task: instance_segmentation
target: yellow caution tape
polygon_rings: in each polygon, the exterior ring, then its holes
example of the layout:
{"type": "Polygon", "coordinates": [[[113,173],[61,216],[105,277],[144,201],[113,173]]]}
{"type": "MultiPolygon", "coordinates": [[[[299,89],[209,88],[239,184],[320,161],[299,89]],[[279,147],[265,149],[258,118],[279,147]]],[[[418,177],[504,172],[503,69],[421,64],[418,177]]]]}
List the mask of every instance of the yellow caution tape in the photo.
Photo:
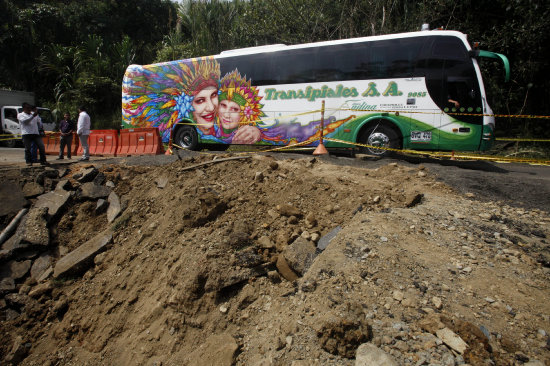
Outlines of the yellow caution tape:
{"type": "Polygon", "coordinates": [[[487,156],[479,155],[459,154],[449,153],[420,151],[401,149],[395,149],[368,145],[330,138],[325,137],[324,140],[342,143],[350,145],[358,146],[383,150],[391,151],[399,153],[403,153],[436,157],[444,157],[453,159],[476,160],[480,160],[510,163],[524,163],[544,165],[550,165],[550,160],[521,158],[513,158],[498,156],[487,156]]]}
{"type": "Polygon", "coordinates": [[[550,142],[550,139],[534,139],[516,138],[497,138],[494,140],[499,141],[508,141],[527,142],[550,142]]]}

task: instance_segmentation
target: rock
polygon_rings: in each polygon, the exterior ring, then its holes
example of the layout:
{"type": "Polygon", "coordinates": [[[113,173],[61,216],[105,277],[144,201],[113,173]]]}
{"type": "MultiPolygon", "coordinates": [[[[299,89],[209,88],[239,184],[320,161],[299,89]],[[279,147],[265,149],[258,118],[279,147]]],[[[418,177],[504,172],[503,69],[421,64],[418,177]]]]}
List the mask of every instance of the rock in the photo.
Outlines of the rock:
{"type": "Polygon", "coordinates": [[[94,167],[92,166],[79,172],[80,177],[76,178],[73,176],[78,182],[83,183],[92,182],[98,173],[98,170],[94,167]]]}
{"type": "MultiPolygon", "coordinates": [[[[289,365],[292,366],[320,366],[322,365],[319,361],[313,360],[295,360],[289,365]]],[[[271,364],[268,364],[265,366],[269,365],[271,364]]]]}
{"type": "Polygon", "coordinates": [[[246,267],[250,268],[259,265],[263,262],[263,257],[259,254],[257,252],[255,247],[250,247],[237,251],[235,254],[235,265],[242,267],[246,267]]]}
{"type": "Polygon", "coordinates": [[[435,334],[440,329],[444,328],[445,326],[441,321],[440,317],[438,315],[434,314],[430,314],[419,322],[419,326],[426,331],[430,333],[435,334]]]}
{"type": "Polygon", "coordinates": [[[113,192],[111,192],[108,197],[109,206],[107,210],[107,219],[109,223],[113,222],[114,219],[120,214],[122,210],[119,197],[113,192]]]}
{"type": "Polygon", "coordinates": [[[259,244],[260,248],[267,249],[271,249],[275,248],[275,245],[268,236],[263,236],[258,239],[258,246],[259,244]]]}
{"type": "Polygon", "coordinates": [[[395,290],[392,295],[393,299],[400,302],[404,299],[404,295],[402,291],[396,290],[395,290]]]}
{"type": "Polygon", "coordinates": [[[18,261],[13,260],[3,265],[0,271],[0,277],[7,277],[11,278],[16,281],[25,277],[28,273],[30,269],[32,264],[32,260],[18,261]]]}
{"type": "Polygon", "coordinates": [[[297,208],[291,205],[287,204],[282,204],[284,205],[277,205],[276,207],[276,211],[282,216],[291,217],[289,216],[301,217],[302,215],[301,211],[297,208]]]}
{"type": "Polygon", "coordinates": [[[273,270],[274,271],[268,271],[267,275],[271,282],[274,283],[280,283],[281,281],[281,277],[277,271],[273,270]]]}
{"type": "Polygon", "coordinates": [[[50,167],[46,167],[44,170],[37,175],[36,180],[39,184],[43,184],[41,183],[44,182],[45,178],[54,179],[60,178],[59,177],[59,171],[56,169],[50,167]]]}
{"type": "Polygon", "coordinates": [[[264,176],[263,172],[259,171],[260,172],[256,172],[254,177],[254,181],[259,182],[263,182],[265,177],[264,176]]]}
{"type": "Polygon", "coordinates": [[[24,207],[28,206],[28,202],[25,198],[23,193],[19,185],[11,183],[7,181],[0,185],[0,202],[2,203],[0,206],[0,217],[9,216],[14,216],[24,207]]]}
{"type": "Polygon", "coordinates": [[[419,193],[411,193],[413,194],[408,194],[405,198],[405,207],[410,208],[415,206],[421,203],[422,199],[424,195],[419,193]]]}
{"type": "Polygon", "coordinates": [[[269,209],[267,212],[267,213],[272,219],[276,219],[280,217],[280,216],[278,212],[272,209],[269,209]]]}
{"type": "Polygon", "coordinates": [[[53,274],[53,267],[51,266],[43,272],[39,277],[37,280],[37,282],[41,282],[45,280],[51,275],[53,274]]]}
{"type": "Polygon", "coordinates": [[[18,336],[15,340],[10,352],[6,357],[5,360],[7,364],[11,364],[16,365],[22,362],[27,355],[31,347],[31,343],[25,343],[22,338],[22,337],[18,336]]]}
{"type": "Polygon", "coordinates": [[[44,247],[48,246],[50,238],[47,222],[48,209],[45,207],[37,207],[35,206],[29,210],[28,214],[23,218],[18,228],[16,235],[20,238],[21,242],[44,247]]]}
{"type": "Polygon", "coordinates": [[[32,278],[37,281],[50,266],[51,266],[52,262],[52,258],[49,254],[44,254],[37,258],[32,265],[31,270],[31,278],[32,278]]]}
{"type": "Polygon", "coordinates": [[[289,219],[287,220],[288,224],[293,225],[298,224],[299,221],[297,217],[293,215],[287,218],[289,219]]]}
{"type": "Polygon", "coordinates": [[[109,205],[109,203],[105,200],[103,199],[99,199],[97,202],[95,210],[95,214],[98,215],[99,215],[105,212],[107,209],[109,205]]]}
{"type": "Polygon", "coordinates": [[[398,366],[397,362],[389,355],[371,343],[364,343],[359,346],[356,352],[355,366],[398,366]]]}
{"type": "Polygon", "coordinates": [[[337,226],[327,234],[319,239],[317,246],[318,249],[323,250],[327,247],[332,239],[342,230],[342,226],[337,226]]]}
{"type": "Polygon", "coordinates": [[[94,200],[107,197],[111,192],[110,188],[103,186],[98,185],[93,182],[88,182],[81,185],[80,190],[79,197],[84,200],[88,199],[90,200],[94,200]]]}
{"type": "Polygon", "coordinates": [[[354,318],[351,314],[347,317],[343,317],[334,313],[328,313],[319,319],[315,329],[321,346],[324,350],[332,354],[347,358],[354,358],[358,347],[362,344],[369,341],[372,336],[372,332],[370,328],[367,324],[363,324],[360,320],[361,317],[354,318]]]}
{"type": "Polygon", "coordinates": [[[60,189],[58,189],[47,193],[38,197],[38,199],[33,208],[47,208],[47,214],[48,222],[55,218],[59,217],[62,211],[65,207],[71,196],[70,192],[60,189]]]}
{"type": "Polygon", "coordinates": [[[101,172],[100,172],[94,177],[95,178],[91,181],[97,185],[103,185],[106,179],[105,175],[101,172]]]}
{"type": "Polygon", "coordinates": [[[69,169],[65,167],[61,167],[63,168],[58,168],[58,177],[61,178],[65,176],[70,173],[70,169],[69,169]]]}
{"type": "Polygon", "coordinates": [[[523,366],[545,366],[545,363],[541,361],[537,360],[531,360],[528,362],[523,364],[523,366]]]}
{"type": "Polygon", "coordinates": [[[442,308],[442,303],[441,298],[434,296],[431,300],[435,308],[439,310],[442,308]]]}
{"type": "Polygon", "coordinates": [[[106,186],[110,188],[115,188],[115,183],[109,180],[109,181],[106,182],[105,185],[106,186]]]}
{"type": "Polygon", "coordinates": [[[155,181],[157,185],[158,188],[163,189],[165,188],[168,182],[168,178],[166,177],[158,177],[155,181]]]}
{"type": "Polygon", "coordinates": [[[39,284],[33,288],[31,290],[28,294],[30,297],[34,298],[38,298],[44,294],[49,293],[53,288],[53,287],[52,283],[50,281],[39,284]]]}
{"type": "Polygon", "coordinates": [[[202,344],[186,358],[185,364],[193,365],[212,366],[230,366],[234,364],[234,359],[239,348],[234,338],[227,333],[216,335],[212,335],[202,344]]]}
{"type": "Polygon", "coordinates": [[[441,339],[444,343],[452,349],[462,355],[468,346],[467,343],[464,342],[461,337],[448,328],[444,328],[436,331],[436,336],[441,339]]]}
{"type": "Polygon", "coordinates": [[[58,182],[55,189],[56,191],[59,190],[64,191],[62,190],[68,191],[72,189],[73,188],[72,185],[68,179],[63,179],[58,182]]]}
{"type": "Polygon", "coordinates": [[[6,277],[1,280],[0,281],[0,294],[3,293],[8,292],[12,292],[16,289],[14,279],[10,277],[6,277]]]}
{"type": "Polygon", "coordinates": [[[24,185],[24,186],[22,191],[25,198],[32,198],[40,195],[44,193],[44,187],[35,182],[29,182],[24,185]]]}
{"type": "Polygon", "coordinates": [[[312,212],[311,212],[307,214],[305,218],[305,223],[307,227],[311,229],[317,225],[317,220],[315,216],[312,212]]]}
{"type": "MultiPolygon", "coordinates": [[[[271,264],[261,264],[250,268],[244,267],[234,267],[227,265],[227,268],[218,268],[218,271],[212,272],[209,274],[205,284],[203,289],[207,292],[223,291],[225,289],[238,284],[247,282],[252,279],[266,274],[270,265],[271,264]]],[[[259,256],[259,260],[261,261],[261,256],[259,256]]]]}
{"type": "Polygon", "coordinates": [[[315,243],[319,243],[318,242],[320,238],[320,234],[316,232],[315,232],[311,233],[311,235],[310,240],[315,243]]]}
{"type": "Polygon", "coordinates": [[[275,161],[271,161],[269,164],[270,169],[273,170],[277,170],[279,168],[279,164],[275,161]]]}
{"type": "Polygon", "coordinates": [[[69,274],[83,271],[90,265],[95,255],[104,249],[112,240],[112,232],[108,230],[99,234],[60,259],[55,266],[53,275],[55,279],[69,274]]]}
{"type": "Polygon", "coordinates": [[[292,282],[293,281],[297,280],[299,278],[297,274],[291,269],[286,261],[283,256],[284,255],[279,255],[276,264],[277,269],[281,276],[287,280],[292,282]]]}
{"type": "Polygon", "coordinates": [[[316,248],[313,242],[300,237],[290,245],[283,250],[282,255],[292,270],[299,275],[303,275],[309,268],[313,262],[313,261],[316,256],[316,248]]]}

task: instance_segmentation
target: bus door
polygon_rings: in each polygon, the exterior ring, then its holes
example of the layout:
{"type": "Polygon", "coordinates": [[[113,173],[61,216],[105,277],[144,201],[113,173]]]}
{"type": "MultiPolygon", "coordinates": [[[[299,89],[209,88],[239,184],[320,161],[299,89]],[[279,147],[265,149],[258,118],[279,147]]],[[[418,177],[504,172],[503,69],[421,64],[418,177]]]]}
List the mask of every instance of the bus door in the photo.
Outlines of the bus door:
{"type": "Polygon", "coordinates": [[[406,97],[405,111],[402,115],[408,119],[408,129],[407,133],[404,137],[405,146],[409,146],[414,149],[437,149],[439,144],[439,138],[440,116],[439,109],[434,107],[426,90],[424,79],[414,77],[405,79],[404,84],[404,90],[406,97]]]}

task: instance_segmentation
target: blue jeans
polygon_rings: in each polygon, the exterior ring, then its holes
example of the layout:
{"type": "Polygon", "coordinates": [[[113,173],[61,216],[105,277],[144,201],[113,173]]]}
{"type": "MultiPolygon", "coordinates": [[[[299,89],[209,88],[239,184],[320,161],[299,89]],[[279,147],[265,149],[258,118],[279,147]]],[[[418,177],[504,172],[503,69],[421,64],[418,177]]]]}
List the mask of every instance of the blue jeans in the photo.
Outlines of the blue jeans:
{"type": "Polygon", "coordinates": [[[26,134],[21,136],[25,147],[25,161],[29,164],[33,162],[32,151],[32,144],[34,143],[39,150],[40,158],[40,163],[45,163],[46,161],[45,147],[42,138],[37,134],[26,134]]]}

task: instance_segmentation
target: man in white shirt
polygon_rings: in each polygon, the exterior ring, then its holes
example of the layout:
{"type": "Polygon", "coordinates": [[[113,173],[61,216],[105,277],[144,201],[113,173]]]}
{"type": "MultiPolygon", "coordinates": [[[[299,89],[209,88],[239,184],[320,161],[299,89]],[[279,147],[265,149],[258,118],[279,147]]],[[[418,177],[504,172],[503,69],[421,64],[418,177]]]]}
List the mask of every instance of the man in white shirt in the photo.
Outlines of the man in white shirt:
{"type": "Polygon", "coordinates": [[[25,160],[28,166],[32,166],[32,161],[31,144],[34,142],[38,148],[40,156],[40,165],[48,165],[46,160],[45,147],[42,139],[39,133],[39,124],[41,121],[36,108],[34,112],[32,111],[33,107],[27,103],[22,104],[23,111],[17,116],[21,129],[22,138],[25,148],[25,160]]]}
{"type": "Polygon", "coordinates": [[[89,115],[86,113],[85,108],[81,106],[79,109],[79,115],[77,125],[77,134],[79,137],[80,143],[83,149],[83,155],[80,161],[89,161],[89,151],[88,138],[90,133],[91,123],[89,115]]]}

